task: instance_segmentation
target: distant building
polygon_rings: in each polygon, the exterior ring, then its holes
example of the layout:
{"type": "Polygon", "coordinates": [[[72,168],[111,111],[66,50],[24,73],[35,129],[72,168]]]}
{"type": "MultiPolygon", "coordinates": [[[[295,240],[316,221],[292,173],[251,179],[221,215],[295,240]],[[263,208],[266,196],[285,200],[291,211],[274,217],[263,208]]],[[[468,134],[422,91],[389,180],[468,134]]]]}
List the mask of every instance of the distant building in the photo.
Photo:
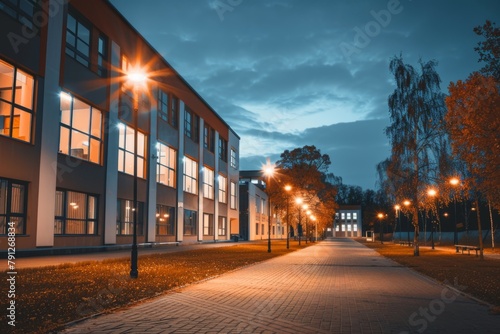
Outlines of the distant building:
{"type": "Polygon", "coordinates": [[[335,217],[333,229],[333,237],[362,237],[362,224],[361,205],[341,205],[335,214],[335,217]]]}
{"type": "Polygon", "coordinates": [[[233,232],[238,232],[239,137],[216,112],[137,31],[108,0],[72,0],[10,1],[0,0],[0,83],[0,243],[6,246],[8,233],[15,231],[17,250],[45,249],[92,248],[109,245],[126,245],[132,243],[134,211],[137,215],[138,243],[179,242],[192,242],[228,240],[233,232]],[[134,88],[126,79],[138,64],[149,72],[150,82],[143,88],[134,88]],[[139,204],[134,209],[134,192],[139,204]],[[134,179],[137,180],[137,191],[133,190],[134,179]]]}
{"type": "MultiPolygon", "coordinates": [[[[239,236],[244,240],[263,240],[268,239],[269,223],[268,218],[269,216],[268,197],[265,191],[265,179],[262,175],[262,171],[240,171],[239,194],[240,192],[240,218],[239,216],[240,229],[239,236]]],[[[276,218],[276,214],[272,210],[272,201],[271,204],[271,239],[282,238],[286,238],[286,230],[282,223],[276,218]]]]}

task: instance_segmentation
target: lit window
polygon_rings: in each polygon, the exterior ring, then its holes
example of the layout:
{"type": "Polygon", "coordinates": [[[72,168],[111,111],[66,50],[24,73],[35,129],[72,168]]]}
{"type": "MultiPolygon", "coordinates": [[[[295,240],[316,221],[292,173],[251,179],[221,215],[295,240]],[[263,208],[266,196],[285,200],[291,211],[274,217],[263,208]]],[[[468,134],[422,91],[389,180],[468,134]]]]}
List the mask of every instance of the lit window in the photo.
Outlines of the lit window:
{"type": "Polygon", "coordinates": [[[6,62],[0,60],[0,134],[9,137],[21,140],[27,142],[31,142],[32,137],[33,111],[34,81],[34,77],[18,69],[6,62]]]}
{"type": "Polygon", "coordinates": [[[347,220],[350,220],[351,218],[351,213],[349,212],[345,215],[347,215],[347,220]]]}
{"type": "Polygon", "coordinates": [[[219,216],[218,221],[218,235],[220,236],[224,236],[226,235],[227,227],[227,218],[223,216],[219,216]]]}
{"type": "MultiPolygon", "coordinates": [[[[133,235],[134,203],[132,200],[118,199],[117,202],[117,211],[116,234],[119,235],[133,235]]],[[[137,221],[137,235],[143,235],[143,222],[144,202],[138,202],[137,221]]]]}
{"type": "Polygon", "coordinates": [[[232,209],[236,209],[237,207],[237,190],[236,183],[232,181],[231,180],[230,191],[230,208],[232,209]]]}
{"type": "Polygon", "coordinates": [[[222,203],[227,203],[227,189],[228,185],[227,183],[227,179],[225,176],[219,175],[219,202],[222,203]]]}
{"type": "Polygon", "coordinates": [[[203,235],[206,236],[213,236],[214,234],[214,228],[213,215],[204,213],[203,218],[203,235]]]}
{"type": "Polygon", "coordinates": [[[158,204],[156,210],[156,235],[174,235],[175,231],[175,209],[176,208],[158,204]]]}
{"type": "Polygon", "coordinates": [[[90,161],[99,164],[101,160],[102,134],[102,114],[100,110],[96,109],[66,93],[61,93],[60,104],[61,102],[61,114],[60,133],[59,152],[68,155],[84,160],[90,161]]]}
{"type": "Polygon", "coordinates": [[[92,235],[97,234],[97,205],[98,207],[97,197],[83,193],[77,192],[58,190],[56,191],[55,208],[54,234],[61,235],[75,234],[92,235]]]}
{"type": "Polygon", "coordinates": [[[66,35],[66,54],[71,57],[75,59],[82,64],[87,67],[89,67],[90,61],[90,43],[91,37],[90,33],[91,29],[88,26],[71,14],[68,14],[67,18],[66,35]]]}
{"type": "Polygon", "coordinates": [[[197,178],[198,180],[198,163],[195,161],[187,157],[184,157],[184,176],[183,174],[184,191],[189,193],[196,194],[198,193],[197,178]]]}
{"type": "MultiPolygon", "coordinates": [[[[119,127],[119,140],[118,163],[118,170],[130,175],[134,175],[134,144],[135,140],[134,133],[134,129],[120,122],[119,127]]],[[[145,145],[147,140],[146,136],[142,133],[138,131],[137,134],[137,153],[136,157],[137,161],[137,176],[141,178],[145,178],[146,162],[145,155],[146,149],[145,145]]]]}
{"type": "Polygon", "coordinates": [[[210,199],[214,199],[214,171],[206,167],[204,167],[203,184],[203,191],[204,197],[210,199]]]}
{"type": "Polygon", "coordinates": [[[355,212],[351,214],[353,215],[352,216],[353,220],[357,220],[357,213],[355,212]]]}
{"type": "Polygon", "coordinates": [[[11,180],[0,178],[0,234],[8,234],[13,228],[16,234],[25,234],[26,214],[27,192],[27,184],[11,180]]]}
{"type": "Polygon", "coordinates": [[[176,184],[176,169],[177,151],[161,143],[157,143],[157,154],[158,158],[157,163],[157,182],[175,188],[176,184]]]}

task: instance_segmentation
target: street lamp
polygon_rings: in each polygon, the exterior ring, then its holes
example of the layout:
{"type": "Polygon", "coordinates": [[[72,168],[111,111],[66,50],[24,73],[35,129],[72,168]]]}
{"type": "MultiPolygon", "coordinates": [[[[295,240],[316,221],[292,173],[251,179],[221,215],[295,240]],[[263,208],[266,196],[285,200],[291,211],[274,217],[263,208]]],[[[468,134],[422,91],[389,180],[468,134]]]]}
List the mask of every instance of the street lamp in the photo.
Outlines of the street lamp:
{"type": "Polygon", "coordinates": [[[406,208],[405,217],[406,215],[407,227],[407,237],[408,245],[410,242],[410,233],[409,220],[408,216],[406,212],[407,212],[408,208],[411,203],[409,200],[405,200],[403,203],[403,204],[406,208]]]}
{"type": "Polygon", "coordinates": [[[266,165],[264,165],[263,169],[264,173],[267,177],[266,190],[267,188],[268,198],[268,253],[271,253],[271,198],[270,187],[271,177],[273,176],[275,169],[275,165],[270,163],[269,159],[266,165]]]}
{"type": "Polygon", "coordinates": [[[317,242],[317,218],[313,215],[311,215],[310,219],[315,222],[315,240],[313,241],[317,242]]]}
{"type": "MultiPolygon", "coordinates": [[[[454,236],[454,243],[455,245],[458,244],[458,240],[457,223],[457,208],[456,191],[454,191],[454,236]]],[[[449,182],[453,187],[457,187],[460,183],[460,181],[458,178],[454,177],[449,180],[449,182]]]]}
{"type": "Polygon", "coordinates": [[[148,78],[146,73],[141,68],[135,68],[128,72],[126,76],[126,84],[133,86],[133,107],[134,111],[133,115],[134,123],[134,161],[133,198],[133,239],[131,253],[131,263],[130,278],[138,278],[138,259],[137,236],[137,219],[138,209],[137,190],[138,186],[137,175],[138,132],[138,123],[139,101],[139,90],[146,87],[146,83],[148,78]]]}
{"type": "Polygon", "coordinates": [[[306,209],[306,214],[305,219],[306,217],[305,225],[306,233],[305,231],[306,236],[305,241],[306,239],[306,245],[308,242],[308,223],[309,217],[311,213],[311,211],[309,210],[307,210],[309,205],[305,204],[304,203],[303,208],[305,211],[306,209]]]}
{"type": "MultiPolygon", "coordinates": [[[[432,209],[431,210],[431,248],[434,249],[434,227],[435,223],[433,218],[432,209]]],[[[432,199],[436,198],[437,192],[436,190],[431,188],[431,190],[430,188],[427,193],[432,199]]]]}
{"type": "Polygon", "coordinates": [[[301,244],[301,236],[302,232],[301,219],[301,205],[303,202],[302,198],[298,197],[300,198],[296,198],[296,202],[298,205],[298,221],[297,232],[299,239],[299,247],[301,244]]]}
{"type": "Polygon", "coordinates": [[[383,243],[383,227],[382,223],[383,223],[384,214],[382,213],[378,213],[377,217],[379,218],[380,224],[380,239],[382,245],[383,243]]]}
{"type": "MultiPolygon", "coordinates": [[[[399,217],[400,209],[401,207],[399,205],[395,205],[394,208],[396,212],[396,222],[397,226],[399,226],[400,233],[399,236],[400,238],[399,239],[401,240],[401,226],[399,217]]],[[[393,239],[394,241],[394,236],[393,239]]]]}
{"type": "Polygon", "coordinates": [[[286,192],[287,196],[286,208],[287,224],[287,237],[286,246],[288,250],[289,248],[290,228],[289,213],[289,192],[290,192],[292,188],[290,185],[286,185],[284,188],[286,192]]]}

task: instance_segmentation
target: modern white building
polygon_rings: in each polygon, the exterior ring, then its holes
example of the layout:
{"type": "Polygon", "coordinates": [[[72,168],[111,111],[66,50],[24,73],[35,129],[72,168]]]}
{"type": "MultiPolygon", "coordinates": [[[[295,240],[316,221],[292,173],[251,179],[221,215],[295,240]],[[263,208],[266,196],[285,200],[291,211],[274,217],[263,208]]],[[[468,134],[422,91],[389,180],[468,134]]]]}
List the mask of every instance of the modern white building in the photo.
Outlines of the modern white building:
{"type": "Polygon", "coordinates": [[[361,205],[341,205],[338,210],[335,214],[335,218],[333,228],[333,237],[362,237],[362,224],[361,205]]]}
{"type": "Polygon", "coordinates": [[[74,0],[8,1],[0,0],[0,60],[0,243],[6,245],[8,231],[15,231],[17,250],[81,249],[132,243],[134,214],[137,218],[138,243],[189,242],[228,240],[233,231],[239,228],[239,137],[217,113],[135,29],[110,2],[103,0],[74,0]],[[144,79],[140,85],[135,80],[139,69],[144,79]]]}

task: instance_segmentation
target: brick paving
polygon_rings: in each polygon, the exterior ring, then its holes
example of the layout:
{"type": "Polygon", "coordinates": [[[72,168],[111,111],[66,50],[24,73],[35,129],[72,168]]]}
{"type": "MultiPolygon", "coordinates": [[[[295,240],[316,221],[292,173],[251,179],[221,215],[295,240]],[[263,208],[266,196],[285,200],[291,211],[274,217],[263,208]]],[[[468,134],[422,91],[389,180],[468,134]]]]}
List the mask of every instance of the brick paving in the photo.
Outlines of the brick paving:
{"type": "MultiPolygon", "coordinates": [[[[379,255],[374,251],[350,239],[332,239],[293,253],[241,269],[204,282],[186,287],[132,307],[83,321],[65,329],[62,333],[499,333],[500,315],[489,315],[487,306],[457,293],[454,289],[437,283],[415,272],[379,255]]],[[[458,286],[461,282],[450,282],[450,286],[458,286]]]]}

